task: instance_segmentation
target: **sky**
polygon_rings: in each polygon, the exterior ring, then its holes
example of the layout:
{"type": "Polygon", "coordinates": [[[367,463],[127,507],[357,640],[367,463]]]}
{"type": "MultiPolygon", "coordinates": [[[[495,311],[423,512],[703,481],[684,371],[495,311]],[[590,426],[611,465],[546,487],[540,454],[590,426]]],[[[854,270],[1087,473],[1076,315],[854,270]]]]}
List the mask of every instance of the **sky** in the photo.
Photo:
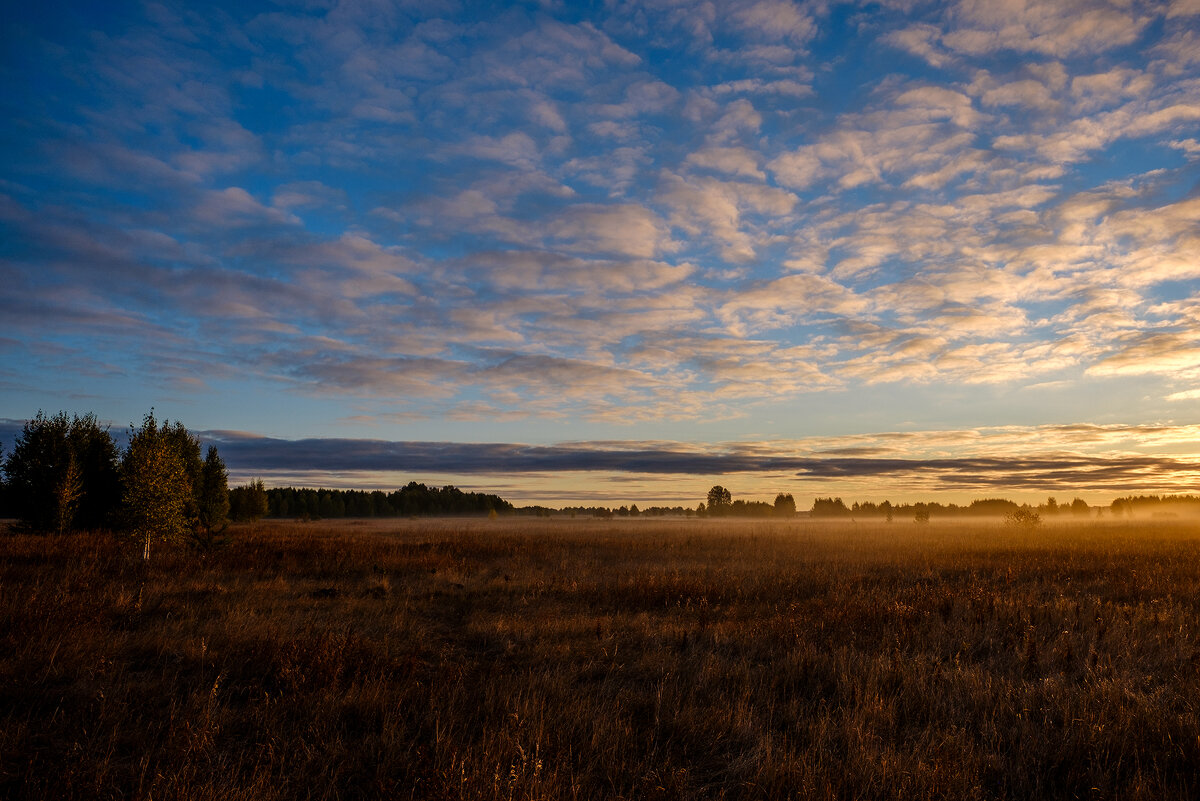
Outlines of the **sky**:
{"type": "Polygon", "coordinates": [[[94,412],[119,434],[151,408],[218,446],[236,483],[257,475],[273,485],[390,488],[415,480],[497,492],[519,504],[696,504],[715,483],[750,501],[790,491],[802,509],[818,494],[866,500],[1081,497],[1097,504],[1128,493],[1200,491],[1200,0],[987,0],[788,3],[784,0],[496,3],[281,0],[264,3],[11,3],[0,29],[0,433],[6,447],[36,411],[94,412]]]}

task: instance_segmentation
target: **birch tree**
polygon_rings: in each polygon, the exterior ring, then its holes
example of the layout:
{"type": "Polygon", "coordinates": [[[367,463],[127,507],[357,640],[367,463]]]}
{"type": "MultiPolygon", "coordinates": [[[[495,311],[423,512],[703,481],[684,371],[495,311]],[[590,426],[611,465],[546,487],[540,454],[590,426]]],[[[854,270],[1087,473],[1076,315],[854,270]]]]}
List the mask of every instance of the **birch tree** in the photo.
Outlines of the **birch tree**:
{"type": "Polygon", "coordinates": [[[133,541],[142,544],[144,561],[149,561],[153,541],[181,541],[189,532],[187,510],[192,498],[192,489],[184,453],[180,453],[180,440],[166,420],[160,427],[152,411],[146,415],[140,428],[131,427],[128,446],[121,467],[123,490],[122,516],[126,533],[133,541]]]}

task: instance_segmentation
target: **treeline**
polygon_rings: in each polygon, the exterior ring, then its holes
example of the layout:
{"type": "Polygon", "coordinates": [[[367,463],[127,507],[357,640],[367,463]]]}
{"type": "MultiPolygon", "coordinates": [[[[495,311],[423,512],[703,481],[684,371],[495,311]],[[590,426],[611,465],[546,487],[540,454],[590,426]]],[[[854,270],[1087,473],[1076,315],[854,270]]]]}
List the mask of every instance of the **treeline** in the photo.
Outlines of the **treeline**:
{"type": "Polygon", "coordinates": [[[1007,517],[1021,511],[1035,511],[1041,516],[1051,516],[1062,514],[1085,516],[1097,513],[1102,507],[1093,507],[1077,497],[1069,504],[1059,505],[1054,497],[1048,498],[1046,502],[1035,506],[1019,504],[1011,500],[999,498],[978,499],[965,506],[932,502],[893,504],[886,500],[877,504],[873,502],[855,502],[848,507],[841,498],[828,497],[815,499],[810,512],[810,517],[881,517],[889,519],[896,517],[908,518],[951,517],[1007,517]]]}
{"type": "Polygon", "coordinates": [[[773,504],[756,501],[733,500],[730,490],[720,485],[716,485],[709,490],[705,502],[699,504],[696,511],[697,516],[718,517],[781,517],[786,518],[795,517],[796,505],[792,495],[781,493],[776,496],[773,504]]]}
{"type": "Polygon", "coordinates": [[[266,490],[267,516],[285,518],[317,519],[355,517],[447,516],[501,514],[513,512],[513,505],[497,495],[463,491],[453,486],[429,487],[422,483],[411,482],[404,487],[393,492],[352,490],[296,488],[274,488],[266,490]]]}
{"type": "Polygon", "coordinates": [[[1182,515],[1189,516],[1200,516],[1200,496],[1186,495],[1171,495],[1165,496],[1150,495],[1146,496],[1127,496],[1114,500],[1111,505],[1112,513],[1116,515],[1135,516],[1133,515],[1168,516],[1182,515]]]}
{"type": "Polygon", "coordinates": [[[637,517],[694,516],[695,510],[681,506],[668,507],[662,506],[654,506],[641,509],[635,504],[614,508],[599,506],[584,507],[578,506],[556,509],[540,506],[519,507],[515,511],[516,515],[527,516],[548,517],[554,515],[567,515],[571,517],[594,517],[604,519],[616,517],[637,517]]]}
{"type": "Polygon", "coordinates": [[[261,507],[256,496],[262,485],[229,491],[225,466],[214,446],[201,458],[201,444],[180,422],[158,421],[151,410],[140,426],[130,426],[126,449],[120,451],[108,430],[100,426],[94,414],[70,417],[62,412],[50,417],[41,412],[25,423],[11,453],[3,461],[4,515],[17,518],[17,531],[44,534],[65,534],[77,530],[110,529],[141,547],[143,558],[148,559],[153,541],[187,541],[200,548],[210,548],[222,542],[231,514],[231,500],[238,500],[237,512],[251,513],[261,507]]]}

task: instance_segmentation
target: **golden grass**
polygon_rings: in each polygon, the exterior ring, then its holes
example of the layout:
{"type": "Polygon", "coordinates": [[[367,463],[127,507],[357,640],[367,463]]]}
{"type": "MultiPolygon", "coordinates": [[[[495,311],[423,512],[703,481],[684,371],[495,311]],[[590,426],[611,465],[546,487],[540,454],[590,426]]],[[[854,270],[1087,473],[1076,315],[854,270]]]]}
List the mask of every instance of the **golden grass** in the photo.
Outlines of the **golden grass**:
{"type": "Polygon", "coordinates": [[[1018,532],[995,523],[882,524],[671,520],[587,521],[508,519],[262,524],[237,530],[235,545],[206,557],[164,547],[147,570],[107,536],[0,537],[0,798],[456,798],[481,799],[636,798],[1188,798],[1200,795],[1200,524],[1099,522],[1018,532]]]}

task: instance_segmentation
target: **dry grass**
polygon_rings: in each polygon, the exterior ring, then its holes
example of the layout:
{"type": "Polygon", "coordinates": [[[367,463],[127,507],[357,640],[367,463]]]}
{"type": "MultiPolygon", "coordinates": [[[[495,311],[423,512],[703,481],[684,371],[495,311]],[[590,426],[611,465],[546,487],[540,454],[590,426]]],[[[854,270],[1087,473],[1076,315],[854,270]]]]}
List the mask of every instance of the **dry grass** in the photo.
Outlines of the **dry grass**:
{"type": "Polygon", "coordinates": [[[1188,798],[1200,795],[1200,525],[1180,522],[1087,524],[1020,533],[994,524],[877,525],[682,521],[454,521],[262,525],[239,531],[236,545],[206,558],[163,548],[147,571],[106,537],[0,537],[0,798],[640,798],[1188,798]]]}

